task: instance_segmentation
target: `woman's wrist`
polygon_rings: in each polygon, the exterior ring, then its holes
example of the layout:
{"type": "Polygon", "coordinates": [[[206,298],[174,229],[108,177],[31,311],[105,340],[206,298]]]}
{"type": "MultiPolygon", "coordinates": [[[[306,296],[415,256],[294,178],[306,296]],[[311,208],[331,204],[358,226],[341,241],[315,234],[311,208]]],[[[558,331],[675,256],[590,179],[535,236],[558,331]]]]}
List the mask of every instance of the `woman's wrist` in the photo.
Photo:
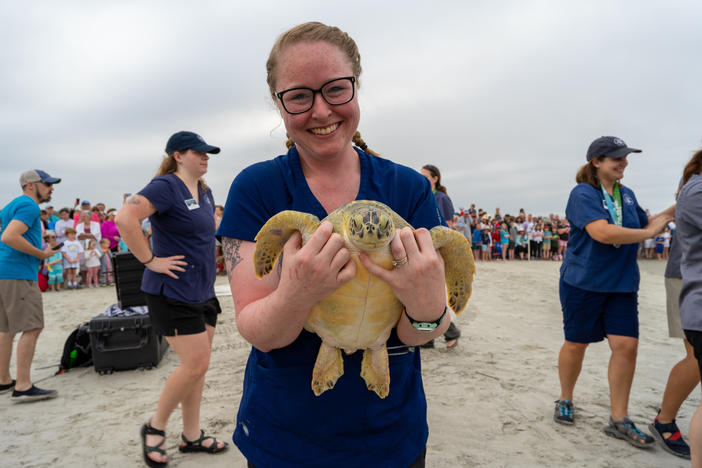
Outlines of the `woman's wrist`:
{"type": "Polygon", "coordinates": [[[144,262],[140,262],[144,265],[146,265],[152,262],[155,258],[155,255],[152,251],[152,254],[150,258],[146,261],[144,262]]]}

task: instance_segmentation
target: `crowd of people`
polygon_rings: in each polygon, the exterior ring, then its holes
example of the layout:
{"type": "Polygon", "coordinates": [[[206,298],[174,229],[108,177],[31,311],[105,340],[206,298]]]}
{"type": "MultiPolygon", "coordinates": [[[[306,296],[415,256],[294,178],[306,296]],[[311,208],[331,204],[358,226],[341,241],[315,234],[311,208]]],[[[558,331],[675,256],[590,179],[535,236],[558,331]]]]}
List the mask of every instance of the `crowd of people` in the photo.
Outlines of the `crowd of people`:
{"type": "MultiPolygon", "coordinates": [[[[492,215],[481,208],[476,209],[475,204],[471,204],[469,209],[459,208],[447,222],[450,227],[463,233],[471,241],[475,261],[507,260],[541,260],[562,261],[566,253],[570,231],[570,224],[566,218],[552,213],[546,216],[535,216],[521,208],[516,216],[508,214],[502,216],[498,207],[492,215]]],[[[663,232],[640,243],[638,253],[639,259],[649,259],[668,260],[675,224],[672,220],[663,232]]],[[[651,216],[647,209],[646,213],[651,216]]]]}

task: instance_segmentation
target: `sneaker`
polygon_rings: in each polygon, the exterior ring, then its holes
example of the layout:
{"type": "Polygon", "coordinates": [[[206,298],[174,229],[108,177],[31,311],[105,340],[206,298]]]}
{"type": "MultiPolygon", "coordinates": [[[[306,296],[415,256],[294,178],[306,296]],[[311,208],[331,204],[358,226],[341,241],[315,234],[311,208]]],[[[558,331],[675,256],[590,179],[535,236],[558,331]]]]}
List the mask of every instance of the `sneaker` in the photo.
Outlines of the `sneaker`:
{"type": "Polygon", "coordinates": [[[11,397],[12,402],[26,402],[35,401],[54,398],[57,397],[58,393],[56,390],[44,390],[32,385],[32,387],[25,391],[21,391],[13,390],[11,397]]]}
{"type": "Polygon", "coordinates": [[[6,393],[13,389],[16,383],[17,382],[13,379],[9,384],[1,384],[0,387],[0,394],[6,393]]]}
{"type": "Polygon", "coordinates": [[[648,427],[655,439],[659,442],[663,449],[672,454],[686,459],[690,459],[690,447],[684,440],[681,435],[680,431],[674,419],[671,423],[663,424],[658,421],[658,416],[656,416],[653,423],[648,425],[648,427]],[[664,435],[669,434],[667,438],[664,435]]]}
{"type": "Polygon", "coordinates": [[[574,425],[574,407],[573,402],[568,399],[561,400],[555,400],[554,421],[561,424],[570,425],[574,425]]]}
{"type": "Polygon", "coordinates": [[[435,348],[434,340],[432,340],[419,346],[422,348],[425,349],[431,349],[435,348]]]}

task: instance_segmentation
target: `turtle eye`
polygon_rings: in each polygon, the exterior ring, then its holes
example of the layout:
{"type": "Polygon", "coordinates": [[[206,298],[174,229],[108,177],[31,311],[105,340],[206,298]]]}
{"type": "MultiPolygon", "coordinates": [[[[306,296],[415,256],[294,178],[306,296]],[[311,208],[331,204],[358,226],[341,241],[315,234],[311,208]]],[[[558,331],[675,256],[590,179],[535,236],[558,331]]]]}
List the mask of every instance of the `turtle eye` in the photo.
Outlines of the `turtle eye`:
{"type": "Polygon", "coordinates": [[[392,220],[388,215],[381,214],[379,218],[378,227],[378,234],[379,238],[387,236],[392,232],[393,225],[392,220]]]}

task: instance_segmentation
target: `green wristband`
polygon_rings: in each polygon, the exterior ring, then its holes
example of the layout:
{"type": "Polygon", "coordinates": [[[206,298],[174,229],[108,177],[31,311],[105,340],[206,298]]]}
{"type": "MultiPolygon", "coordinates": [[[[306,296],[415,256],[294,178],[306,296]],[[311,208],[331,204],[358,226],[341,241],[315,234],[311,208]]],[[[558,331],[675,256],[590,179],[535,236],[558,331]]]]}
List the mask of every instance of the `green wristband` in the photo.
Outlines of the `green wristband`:
{"type": "Polygon", "coordinates": [[[405,315],[411,324],[416,330],[424,332],[430,332],[436,330],[442,322],[447,312],[447,307],[446,305],[442,314],[436,321],[430,322],[421,322],[417,321],[410,317],[405,308],[403,309],[405,315]]]}

